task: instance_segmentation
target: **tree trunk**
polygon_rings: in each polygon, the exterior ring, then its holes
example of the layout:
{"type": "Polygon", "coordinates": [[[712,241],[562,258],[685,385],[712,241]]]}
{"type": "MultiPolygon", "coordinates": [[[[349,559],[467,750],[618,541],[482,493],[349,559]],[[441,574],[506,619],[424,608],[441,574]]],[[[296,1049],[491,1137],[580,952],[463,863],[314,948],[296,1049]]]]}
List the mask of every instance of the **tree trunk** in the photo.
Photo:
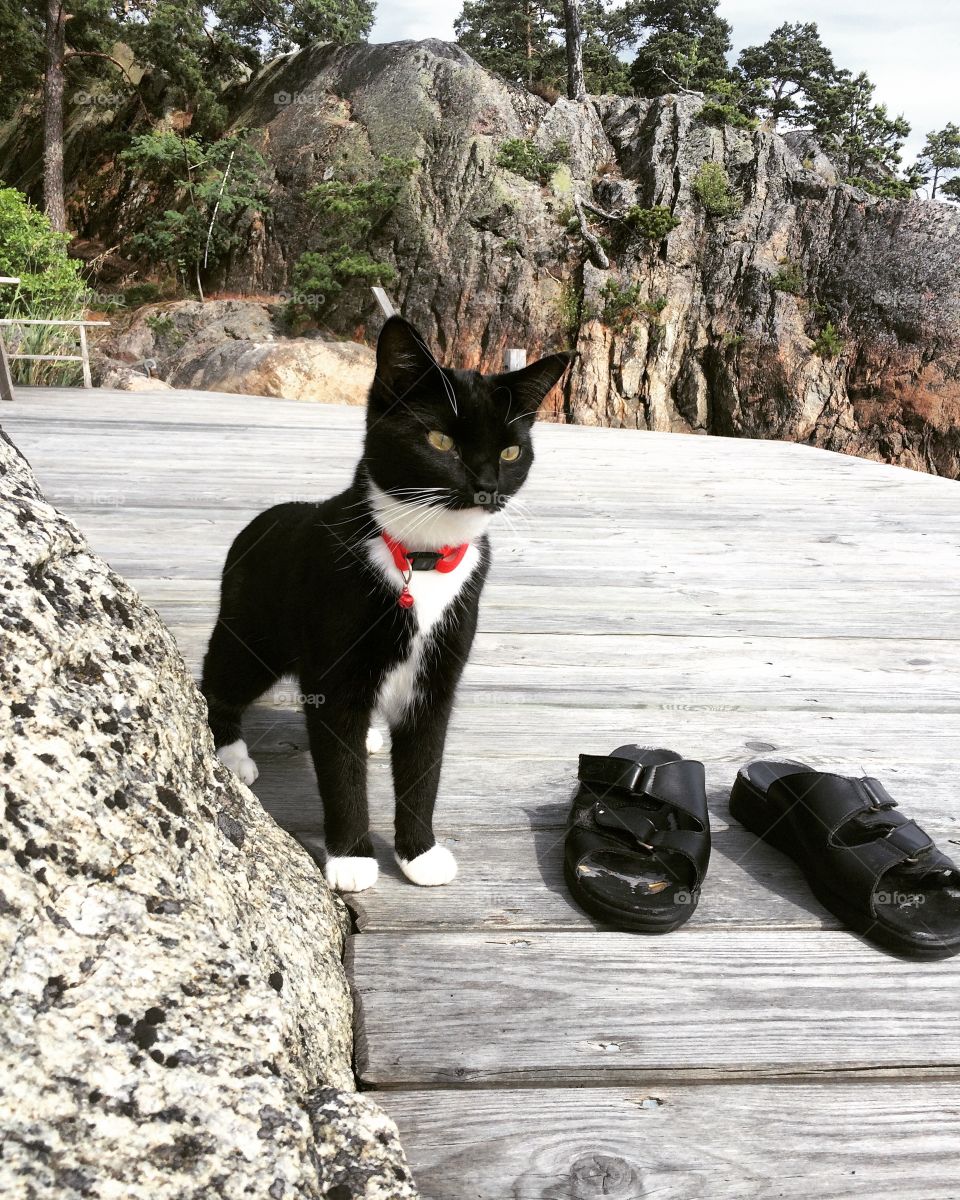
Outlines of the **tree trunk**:
{"type": "Polygon", "coordinates": [[[567,59],[568,89],[568,97],[575,101],[583,101],[586,97],[583,62],[581,21],[580,20],[579,0],[563,0],[567,59]]]}
{"type": "Polygon", "coordinates": [[[47,0],[45,41],[46,63],[43,104],[44,144],[43,164],[44,172],[44,208],[54,230],[65,232],[67,227],[64,188],[63,147],[65,29],[66,17],[62,0],[47,0]]]}

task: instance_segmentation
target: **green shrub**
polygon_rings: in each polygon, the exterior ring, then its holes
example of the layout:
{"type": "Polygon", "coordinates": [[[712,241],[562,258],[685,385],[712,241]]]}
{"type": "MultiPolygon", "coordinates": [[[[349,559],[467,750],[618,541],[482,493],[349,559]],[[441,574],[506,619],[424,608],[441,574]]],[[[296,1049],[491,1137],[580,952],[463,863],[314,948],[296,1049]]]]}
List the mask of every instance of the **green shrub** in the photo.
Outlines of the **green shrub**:
{"type": "Polygon", "coordinates": [[[163,130],[137,136],[119,158],[142,180],[152,183],[173,205],[154,218],[130,239],[133,248],[153,264],[170,266],[187,282],[195,283],[202,299],[201,275],[243,244],[243,216],[267,210],[266,161],[244,138],[245,131],[239,128],[228,136],[211,141],[163,130]]]}
{"type": "Polygon", "coordinates": [[[770,282],[773,290],[780,291],[799,296],[805,289],[805,280],[800,266],[789,259],[782,259],[780,269],[771,276],[770,282]]]}
{"type": "Polygon", "coordinates": [[[626,212],[624,219],[628,226],[641,237],[654,241],[660,241],[680,224],[680,220],[672,214],[668,206],[658,205],[651,208],[633,206],[626,212]]]}
{"type": "MultiPolygon", "coordinates": [[[[0,285],[0,316],[39,319],[75,320],[83,317],[89,294],[78,262],[67,256],[69,235],[54,231],[44,213],[29,203],[23,194],[12,188],[0,188],[0,275],[20,278],[20,285],[0,285]]],[[[76,328],[67,327],[19,326],[5,329],[4,338],[11,353],[53,355],[78,353],[76,328]]],[[[17,383],[43,386],[49,384],[73,385],[81,382],[81,371],[78,363],[41,362],[21,359],[12,361],[11,368],[17,383]]]]}
{"type": "Polygon", "coordinates": [[[70,235],[53,231],[46,215],[31,204],[22,193],[12,188],[0,188],[0,275],[20,278],[20,286],[4,285],[0,289],[0,308],[5,316],[78,318],[86,305],[88,290],[80,274],[80,264],[67,256],[70,235]]]}
{"type": "Polygon", "coordinates": [[[723,217],[735,214],[740,209],[740,199],[732,188],[726,171],[722,164],[709,161],[702,164],[693,181],[693,192],[707,213],[712,216],[723,217]]]}
{"type": "Polygon", "coordinates": [[[843,178],[842,182],[861,189],[877,197],[899,199],[909,199],[914,197],[916,190],[915,185],[906,180],[893,178],[882,180],[871,179],[863,176],[852,176],[843,178]]]}
{"type": "Polygon", "coordinates": [[[582,321],[583,311],[583,293],[581,288],[577,287],[574,283],[568,281],[561,284],[560,290],[557,300],[557,317],[559,325],[569,341],[574,339],[582,321]]]}
{"type": "Polygon", "coordinates": [[[133,309],[148,304],[156,302],[162,298],[162,290],[155,282],[145,281],[130,286],[124,290],[123,295],[124,302],[127,307],[133,309]]]}
{"type": "Polygon", "coordinates": [[[318,317],[350,284],[387,285],[395,279],[395,271],[390,264],[375,257],[370,248],[371,237],[397,203],[405,185],[417,167],[417,162],[383,154],[378,160],[375,171],[369,178],[326,180],[307,192],[306,200],[314,214],[321,219],[313,239],[314,246],[300,255],[292,272],[293,295],[286,307],[287,321],[297,325],[306,317],[318,317]]]}
{"type": "Polygon", "coordinates": [[[748,110],[749,100],[742,88],[735,81],[719,79],[709,83],[707,98],[699,114],[699,118],[707,123],[719,126],[727,125],[738,128],[753,129],[757,127],[759,120],[748,110]]]}
{"type": "Polygon", "coordinates": [[[177,327],[171,316],[165,313],[158,313],[147,316],[144,323],[161,343],[168,343],[175,348],[181,346],[185,340],[184,335],[177,327]]]}
{"type": "Polygon", "coordinates": [[[613,329],[621,329],[641,317],[656,318],[666,308],[667,301],[665,297],[660,297],[650,300],[642,298],[643,284],[635,283],[623,286],[615,279],[609,279],[601,290],[602,307],[600,313],[601,320],[613,329]]]}
{"type": "Polygon", "coordinates": [[[541,151],[530,139],[516,138],[506,140],[501,144],[496,164],[529,180],[545,185],[561,163],[568,160],[570,151],[569,144],[564,141],[556,141],[548,152],[541,151]]]}
{"type": "Polygon", "coordinates": [[[832,322],[828,322],[813,341],[813,353],[824,359],[836,358],[843,350],[845,343],[832,322]]]}

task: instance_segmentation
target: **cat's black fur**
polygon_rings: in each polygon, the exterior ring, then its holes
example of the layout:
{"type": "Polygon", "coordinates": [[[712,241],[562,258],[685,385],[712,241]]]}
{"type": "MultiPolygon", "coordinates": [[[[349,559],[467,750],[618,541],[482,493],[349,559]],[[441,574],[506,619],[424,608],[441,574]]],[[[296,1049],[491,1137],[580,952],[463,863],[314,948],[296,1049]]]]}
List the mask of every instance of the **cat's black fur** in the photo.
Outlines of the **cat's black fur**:
{"type": "MultiPolygon", "coordinates": [[[[324,812],[328,855],[373,856],[368,834],[366,736],[382,679],[409,653],[416,615],[398,606],[398,590],[369,559],[367,545],[382,533],[368,498],[370,479],[389,495],[406,496],[410,488],[446,488],[442,503],[450,509],[500,508],[523,484],[533,460],[530,430],[541,401],[565,371],[570,356],[555,354],[518,372],[491,376],[439,368],[415,330],[400,318],[389,319],[378,341],[376,374],[369,397],[364,449],[351,487],[322,503],[285,503],[263,512],[239,534],[228,553],[223,575],[220,614],[205,658],[202,686],[217,747],[239,740],[244,709],[285,673],[298,678],[324,812]],[[432,429],[452,436],[458,452],[440,453],[426,439],[432,429]],[[519,445],[523,453],[515,464],[500,460],[506,445],[519,445]]],[[[490,562],[486,534],[477,539],[481,560],[443,619],[434,628],[420,668],[420,699],[391,728],[393,774],[396,794],[396,852],[409,861],[434,846],[432,820],[446,732],[456,688],[476,630],[479,597],[490,562]]]]}

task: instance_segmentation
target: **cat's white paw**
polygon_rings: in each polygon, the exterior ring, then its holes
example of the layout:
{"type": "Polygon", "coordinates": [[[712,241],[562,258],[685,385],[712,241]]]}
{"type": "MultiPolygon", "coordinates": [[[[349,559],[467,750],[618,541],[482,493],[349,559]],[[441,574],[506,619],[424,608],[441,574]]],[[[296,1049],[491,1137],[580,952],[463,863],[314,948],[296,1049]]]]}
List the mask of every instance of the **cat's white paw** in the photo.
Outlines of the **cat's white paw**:
{"type": "Polygon", "coordinates": [[[451,882],[457,874],[457,864],[454,856],[446,847],[437,844],[408,862],[397,856],[397,862],[404,874],[410,881],[419,886],[439,886],[451,882]]]}
{"type": "Polygon", "coordinates": [[[325,878],[330,887],[341,892],[357,892],[365,890],[376,884],[378,877],[378,865],[375,858],[364,856],[328,856],[324,869],[325,878]]]}
{"type": "Polygon", "coordinates": [[[245,784],[249,786],[255,782],[259,774],[258,768],[254,760],[249,756],[246,744],[242,738],[232,743],[219,747],[216,752],[219,759],[245,784]]]}
{"type": "Polygon", "coordinates": [[[371,727],[368,731],[366,739],[366,749],[368,754],[375,754],[383,748],[384,740],[382,733],[375,728],[371,727]]]}

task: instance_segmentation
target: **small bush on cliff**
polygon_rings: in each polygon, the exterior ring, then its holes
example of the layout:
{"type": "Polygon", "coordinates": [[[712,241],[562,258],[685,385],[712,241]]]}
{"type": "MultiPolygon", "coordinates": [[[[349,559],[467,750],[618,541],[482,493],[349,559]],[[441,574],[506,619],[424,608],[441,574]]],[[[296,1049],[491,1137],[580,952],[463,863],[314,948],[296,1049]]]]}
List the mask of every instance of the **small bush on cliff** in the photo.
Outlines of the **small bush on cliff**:
{"type": "Polygon", "coordinates": [[[824,359],[836,358],[842,351],[845,344],[832,322],[828,322],[813,341],[813,353],[824,359]]]}
{"type": "Polygon", "coordinates": [[[516,138],[504,141],[501,145],[497,159],[497,164],[529,180],[545,185],[559,165],[569,159],[569,143],[558,141],[546,152],[541,151],[530,139],[516,138]]]}
{"type": "Polygon", "coordinates": [[[561,284],[557,300],[557,319],[568,343],[572,343],[575,339],[583,317],[583,305],[584,299],[582,289],[572,282],[566,281],[561,284]]]}
{"type": "Polygon", "coordinates": [[[634,283],[623,286],[615,279],[608,279],[600,293],[602,305],[599,316],[604,323],[614,329],[621,329],[642,317],[657,318],[667,305],[667,298],[643,299],[643,287],[642,283],[634,283]]]}
{"type": "Polygon", "coordinates": [[[158,301],[162,296],[162,291],[158,284],[151,281],[145,281],[131,285],[123,291],[123,299],[126,307],[132,309],[158,301]]]}
{"type": "Polygon", "coordinates": [[[718,126],[731,126],[736,128],[755,129],[759,123],[753,112],[757,99],[752,89],[733,79],[719,79],[710,83],[707,89],[707,97],[699,114],[700,120],[718,126]]]}
{"type": "Polygon", "coordinates": [[[804,291],[805,281],[800,266],[789,259],[782,259],[780,268],[771,277],[770,282],[772,290],[785,292],[794,295],[800,295],[804,291]]]}
{"type": "Polygon", "coordinates": [[[886,179],[873,179],[863,176],[850,176],[843,179],[844,183],[858,188],[878,197],[896,199],[910,199],[914,196],[919,185],[917,180],[912,177],[905,179],[890,178],[886,179]]]}
{"type": "Polygon", "coordinates": [[[287,319],[296,324],[309,317],[319,317],[350,284],[388,284],[396,277],[393,267],[370,252],[371,237],[397,204],[404,187],[418,165],[416,161],[383,154],[369,179],[327,179],[311,189],[306,196],[307,204],[318,219],[313,248],[302,253],[293,269],[292,278],[294,293],[287,307],[287,319]]]}
{"type": "Polygon", "coordinates": [[[680,220],[672,214],[669,208],[663,205],[658,205],[651,208],[633,206],[624,214],[624,219],[628,226],[641,237],[654,241],[660,241],[680,224],[680,220]]]}
{"type": "Polygon", "coordinates": [[[177,327],[173,319],[169,314],[162,313],[146,316],[145,323],[162,347],[176,349],[183,345],[186,336],[177,327]]]}
{"type": "Polygon", "coordinates": [[[732,215],[739,211],[741,204],[740,199],[732,187],[726,171],[722,164],[709,161],[702,164],[694,178],[692,187],[694,194],[707,213],[712,216],[722,217],[732,215]]]}

